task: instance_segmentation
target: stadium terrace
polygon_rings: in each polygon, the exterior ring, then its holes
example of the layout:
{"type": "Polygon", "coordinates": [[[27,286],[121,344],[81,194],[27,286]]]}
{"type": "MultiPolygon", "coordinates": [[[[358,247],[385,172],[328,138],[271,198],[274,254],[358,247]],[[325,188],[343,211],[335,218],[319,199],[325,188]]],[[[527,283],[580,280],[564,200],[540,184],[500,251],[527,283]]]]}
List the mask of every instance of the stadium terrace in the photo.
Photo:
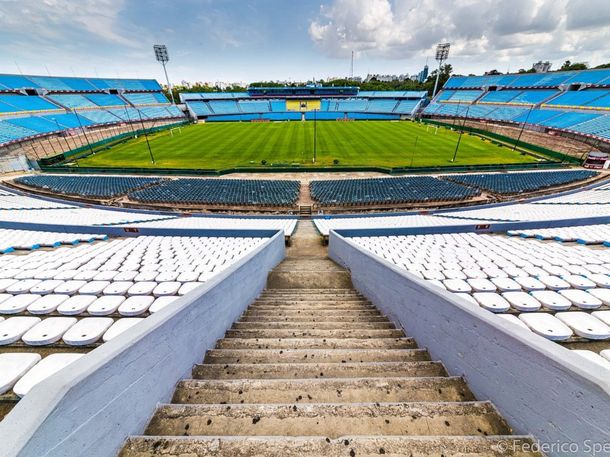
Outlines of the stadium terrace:
{"type": "Polygon", "coordinates": [[[282,455],[543,456],[590,455],[608,448],[610,396],[610,69],[560,72],[451,77],[433,98],[425,91],[364,91],[355,86],[251,87],[242,92],[182,92],[174,105],[156,80],[0,74],[0,455],[8,457],[70,456],[107,457],[282,455]]]}

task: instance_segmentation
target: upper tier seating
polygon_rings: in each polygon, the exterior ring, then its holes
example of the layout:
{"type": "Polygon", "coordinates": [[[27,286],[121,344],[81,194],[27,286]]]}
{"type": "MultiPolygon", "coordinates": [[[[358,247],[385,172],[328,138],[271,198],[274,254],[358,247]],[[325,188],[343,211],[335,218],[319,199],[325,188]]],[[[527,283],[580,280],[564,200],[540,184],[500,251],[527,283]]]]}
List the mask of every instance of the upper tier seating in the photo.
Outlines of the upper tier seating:
{"type": "Polygon", "coordinates": [[[397,105],[398,103],[396,99],[373,99],[369,101],[367,111],[373,113],[392,113],[397,105]]]}
{"type": "Polygon", "coordinates": [[[240,108],[241,112],[246,113],[264,113],[272,111],[270,105],[268,101],[264,101],[254,100],[255,101],[247,100],[243,100],[238,103],[240,108]]]}
{"type": "Polygon", "coordinates": [[[87,197],[91,197],[110,198],[125,194],[143,187],[161,182],[161,178],[129,177],[107,176],[76,176],[54,175],[34,175],[19,177],[15,181],[24,185],[57,193],[87,197]]]}
{"type": "Polygon", "coordinates": [[[122,96],[133,105],[141,105],[164,104],[169,104],[169,102],[163,94],[159,93],[127,93],[122,96]]]}
{"type": "Polygon", "coordinates": [[[38,96],[11,95],[1,94],[0,97],[0,112],[8,113],[9,112],[18,112],[25,111],[30,112],[50,110],[57,110],[62,109],[38,96]]]}
{"type": "Polygon", "coordinates": [[[0,91],[13,91],[23,89],[37,89],[41,88],[50,91],[83,92],[88,92],[111,89],[121,89],[129,91],[151,91],[160,92],[161,88],[157,81],[153,80],[119,79],[89,78],[65,77],[35,76],[22,75],[0,74],[0,91]]]}
{"type": "Polygon", "coordinates": [[[66,107],[71,109],[90,108],[97,108],[98,106],[90,100],[81,94],[54,94],[49,96],[49,98],[66,107]]]}
{"type": "Polygon", "coordinates": [[[595,89],[590,90],[568,91],[549,101],[544,106],[578,107],[582,108],[586,108],[590,106],[595,106],[610,107],[610,100],[607,96],[610,94],[609,90],[595,89]],[[593,102],[598,101],[597,105],[593,102]]]}
{"type": "Polygon", "coordinates": [[[452,76],[447,82],[444,87],[446,89],[467,89],[494,86],[512,87],[516,88],[539,87],[558,87],[563,84],[577,84],[584,83],[594,85],[610,85],[610,69],[602,69],[600,70],[591,70],[559,72],[524,74],[491,75],[477,76],[452,76]]]}
{"type": "Polygon", "coordinates": [[[102,107],[107,106],[117,106],[126,105],[125,101],[120,98],[119,96],[111,94],[101,94],[95,93],[97,94],[87,94],[86,97],[90,100],[97,105],[102,107]]]}
{"type": "Polygon", "coordinates": [[[445,175],[444,179],[493,192],[503,194],[517,194],[525,192],[530,192],[551,187],[567,184],[578,181],[588,179],[600,173],[586,170],[570,170],[568,171],[528,172],[502,173],[472,174],[454,175],[445,175]]]}
{"type": "Polygon", "coordinates": [[[230,100],[216,100],[208,102],[208,103],[212,110],[216,114],[233,114],[241,112],[236,101],[230,100]]]}
{"type": "Polygon", "coordinates": [[[264,180],[220,179],[178,179],[163,182],[159,185],[134,192],[129,195],[131,199],[143,202],[153,202],[187,204],[238,205],[287,206],[293,206],[298,197],[300,185],[299,181],[276,180],[278,181],[264,180]]]}
{"type": "Polygon", "coordinates": [[[462,200],[479,194],[478,190],[445,181],[429,176],[419,176],[415,177],[355,179],[312,181],[310,185],[312,198],[321,205],[354,205],[377,204],[462,200]]]}

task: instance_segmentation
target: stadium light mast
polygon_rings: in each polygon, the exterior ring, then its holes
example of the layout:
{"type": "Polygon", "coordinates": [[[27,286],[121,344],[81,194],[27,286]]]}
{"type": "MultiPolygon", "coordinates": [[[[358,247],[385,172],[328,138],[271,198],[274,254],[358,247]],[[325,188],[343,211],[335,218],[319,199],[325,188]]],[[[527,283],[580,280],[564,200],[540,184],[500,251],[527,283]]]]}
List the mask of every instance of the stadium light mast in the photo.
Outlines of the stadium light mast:
{"type": "Polygon", "coordinates": [[[447,60],[449,53],[450,43],[441,43],[437,45],[435,58],[439,63],[439,67],[437,72],[436,79],[432,96],[433,99],[437,92],[440,74],[443,62],[447,60]]]}
{"type": "Polygon", "coordinates": [[[169,81],[168,74],[166,69],[166,65],[169,60],[168,50],[166,45],[153,45],[154,53],[155,51],[156,60],[162,64],[164,71],[168,88],[170,95],[172,103],[175,105],[174,97],[171,85],[169,81]]]}

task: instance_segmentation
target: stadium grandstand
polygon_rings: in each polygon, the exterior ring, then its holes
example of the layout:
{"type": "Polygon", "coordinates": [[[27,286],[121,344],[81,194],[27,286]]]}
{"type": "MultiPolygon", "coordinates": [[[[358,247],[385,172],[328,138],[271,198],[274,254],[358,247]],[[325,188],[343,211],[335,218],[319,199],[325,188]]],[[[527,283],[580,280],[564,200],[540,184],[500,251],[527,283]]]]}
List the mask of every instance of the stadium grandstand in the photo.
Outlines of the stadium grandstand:
{"type": "MultiPolygon", "coordinates": [[[[549,135],[560,135],[593,146],[603,153],[607,153],[610,148],[610,70],[603,69],[532,74],[517,74],[474,76],[451,76],[441,91],[421,113],[426,118],[441,120],[449,118],[471,120],[466,126],[491,130],[490,123],[508,127],[497,131],[508,136],[521,138],[524,132],[510,127],[521,127],[529,132],[538,132],[538,136],[532,133],[530,139],[553,142],[549,135]]],[[[597,168],[602,167],[604,161],[596,160],[594,155],[587,165],[597,168]]]]}
{"type": "Polygon", "coordinates": [[[136,129],[148,129],[186,120],[184,113],[168,101],[156,80],[150,80],[28,76],[3,74],[0,78],[0,168],[4,171],[28,170],[32,161],[49,156],[82,148],[118,135],[132,132],[136,129]]]}
{"type": "MultiPolygon", "coordinates": [[[[425,91],[363,91],[351,86],[252,87],[243,92],[180,93],[180,105],[171,105],[156,80],[0,75],[0,133],[2,157],[20,162],[0,177],[0,450],[2,457],[76,456],[123,457],[363,455],[563,457],[566,452],[540,452],[540,443],[586,443],[610,439],[607,428],[610,384],[610,177],[606,169],[584,170],[581,159],[536,142],[535,133],[566,143],[580,136],[595,142],[602,163],[608,70],[451,78],[429,105],[425,91]],[[191,156],[182,149],[196,137],[224,136],[233,121],[260,129],[245,161],[252,167],[198,168],[190,162],[207,152],[196,143],[191,156]],[[338,161],[316,168],[317,153],[329,139],[358,158],[362,146],[389,148],[406,137],[396,154],[411,160],[447,149],[434,166],[413,172],[412,167],[343,166],[338,161]],[[283,152],[290,162],[268,163],[257,149],[269,142],[262,130],[287,127],[305,150],[283,152]],[[168,154],[191,168],[164,168],[155,141],[166,142],[168,154]],[[86,167],[87,161],[107,153],[116,167],[86,167]],[[333,134],[337,126],[350,126],[358,142],[333,134]],[[137,147],[145,148],[147,169],[134,166],[137,147]],[[395,126],[394,135],[372,135],[380,127],[395,126]],[[489,154],[487,163],[465,159],[489,154]],[[315,120],[330,128],[325,137],[315,120]]],[[[231,157],[232,136],[216,152],[231,157]]],[[[271,149],[280,147],[279,133],[271,149]]]]}
{"type": "Polygon", "coordinates": [[[193,118],[209,121],[242,121],[265,120],[271,121],[290,120],[335,120],[347,119],[360,120],[399,120],[413,117],[423,104],[427,94],[423,92],[411,91],[391,91],[385,92],[359,91],[357,87],[324,87],[312,86],[300,88],[265,88],[257,87],[249,88],[248,92],[234,93],[180,93],[180,100],[186,104],[193,118]]]}

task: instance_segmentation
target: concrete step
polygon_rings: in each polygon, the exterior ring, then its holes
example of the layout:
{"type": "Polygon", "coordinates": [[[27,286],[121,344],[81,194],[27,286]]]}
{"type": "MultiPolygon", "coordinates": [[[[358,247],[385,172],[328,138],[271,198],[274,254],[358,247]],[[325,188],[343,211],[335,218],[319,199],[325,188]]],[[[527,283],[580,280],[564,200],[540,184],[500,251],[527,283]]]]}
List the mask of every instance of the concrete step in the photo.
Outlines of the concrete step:
{"type": "MultiPolygon", "coordinates": [[[[346,316],[345,312],[341,310],[331,309],[309,310],[303,310],[296,308],[298,309],[282,310],[278,311],[277,309],[271,310],[260,310],[254,309],[248,310],[243,313],[243,316],[258,317],[274,316],[289,317],[301,317],[305,316],[318,317],[341,316],[346,316]]],[[[353,316],[375,317],[382,316],[384,315],[377,310],[371,309],[357,309],[355,310],[350,310],[348,315],[353,316]]]]}
{"type": "Polygon", "coordinates": [[[358,291],[352,288],[343,288],[345,289],[337,288],[330,289],[324,288],[304,288],[303,287],[290,289],[289,288],[277,289],[273,289],[267,288],[263,290],[262,294],[274,294],[291,293],[314,294],[336,294],[357,295],[361,295],[358,291]]]}
{"type": "Polygon", "coordinates": [[[454,457],[544,457],[541,453],[528,451],[532,448],[533,440],[530,436],[457,436],[453,437],[439,436],[378,436],[362,437],[349,435],[334,440],[324,436],[308,437],[250,437],[222,436],[196,437],[140,436],[130,437],[119,457],[148,457],[153,456],[174,457],[238,457],[263,456],[301,457],[305,455],[331,457],[362,456],[384,455],[389,456],[429,457],[433,456],[454,457]]]}
{"type": "Polygon", "coordinates": [[[381,373],[385,378],[402,377],[430,377],[447,376],[446,371],[442,363],[434,361],[417,361],[415,362],[389,362],[359,363],[294,363],[290,364],[282,363],[258,364],[197,364],[193,369],[192,377],[196,379],[291,379],[314,378],[332,378],[379,377],[381,373]]]}
{"type": "Polygon", "coordinates": [[[267,286],[270,289],[309,289],[316,288],[339,289],[352,288],[351,275],[345,271],[322,271],[315,269],[311,271],[283,271],[279,270],[273,271],[268,275],[267,286]]]}
{"type": "Polygon", "coordinates": [[[224,336],[227,338],[359,338],[363,339],[388,338],[399,338],[405,336],[403,331],[399,329],[301,329],[269,329],[263,328],[261,329],[229,329],[224,336]]]}
{"type": "Polygon", "coordinates": [[[232,328],[237,330],[250,329],[331,329],[391,329],[396,328],[392,322],[343,322],[339,321],[321,322],[311,322],[313,321],[297,322],[290,321],[288,322],[277,321],[249,322],[238,321],[233,324],[232,328]]]}
{"type": "Polygon", "coordinates": [[[253,380],[249,379],[229,380],[184,380],[179,383],[171,403],[184,404],[236,404],[240,403],[253,404],[326,403],[425,402],[450,402],[473,401],[474,397],[461,377],[437,377],[435,378],[371,378],[325,379],[273,380],[253,380]]]}
{"type": "Polygon", "coordinates": [[[369,339],[347,338],[227,338],[217,341],[216,349],[414,349],[418,347],[412,338],[391,338],[369,339]]]}
{"type": "Polygon", "coordinates": [[[336,309],[371,310],[377,310],[374,306],[367,302],[361,301],[353,301],[353,302],[341,300],[335,301],[330,300],[328,301],[298,301],[294,300],[268,301],[264,301],[259,300],[249,307],[249,309],[254,310],[261,310],[284,309],[287,311],[300,310],[310,310],[327,309],[331,310],[336,309]]]}
{"type": "Polygon", "coordinates": [[[365,322],[390,322],[388,318],[384,316],[363,316],[353,315],[349,313],[341,315],[317,316],[314,314],[298,316],[267,315],[263,316],[251,315],[242,315],[240,318],[240,322],[313,322],[365,322]]]}
{"type": "Polygon", "coordinates": [[[424,436],[437,435],[454,436],[469,435],[474,436],[511,434],[511,430],[490,402],[458,402],[448,403],[414,402],[408,403],[308,404],[254,405],[241,404],[223,405],[181,405],[173,404],[161,405],[156,411],[146,430],[146,435],[205,436],[229,435],[238,436],[325,436],[335,438],[345,435],[407,435],[424,436]]]}
{"type": "Polygon", "coordinates": [[[428,352],[424,349],[214,349],[208,351],[203,363],[216,364],[233,364],[242,363],[246,364],[287,363],[355,363],[380,362],[401,362],[429,360],[428,352]]]}

